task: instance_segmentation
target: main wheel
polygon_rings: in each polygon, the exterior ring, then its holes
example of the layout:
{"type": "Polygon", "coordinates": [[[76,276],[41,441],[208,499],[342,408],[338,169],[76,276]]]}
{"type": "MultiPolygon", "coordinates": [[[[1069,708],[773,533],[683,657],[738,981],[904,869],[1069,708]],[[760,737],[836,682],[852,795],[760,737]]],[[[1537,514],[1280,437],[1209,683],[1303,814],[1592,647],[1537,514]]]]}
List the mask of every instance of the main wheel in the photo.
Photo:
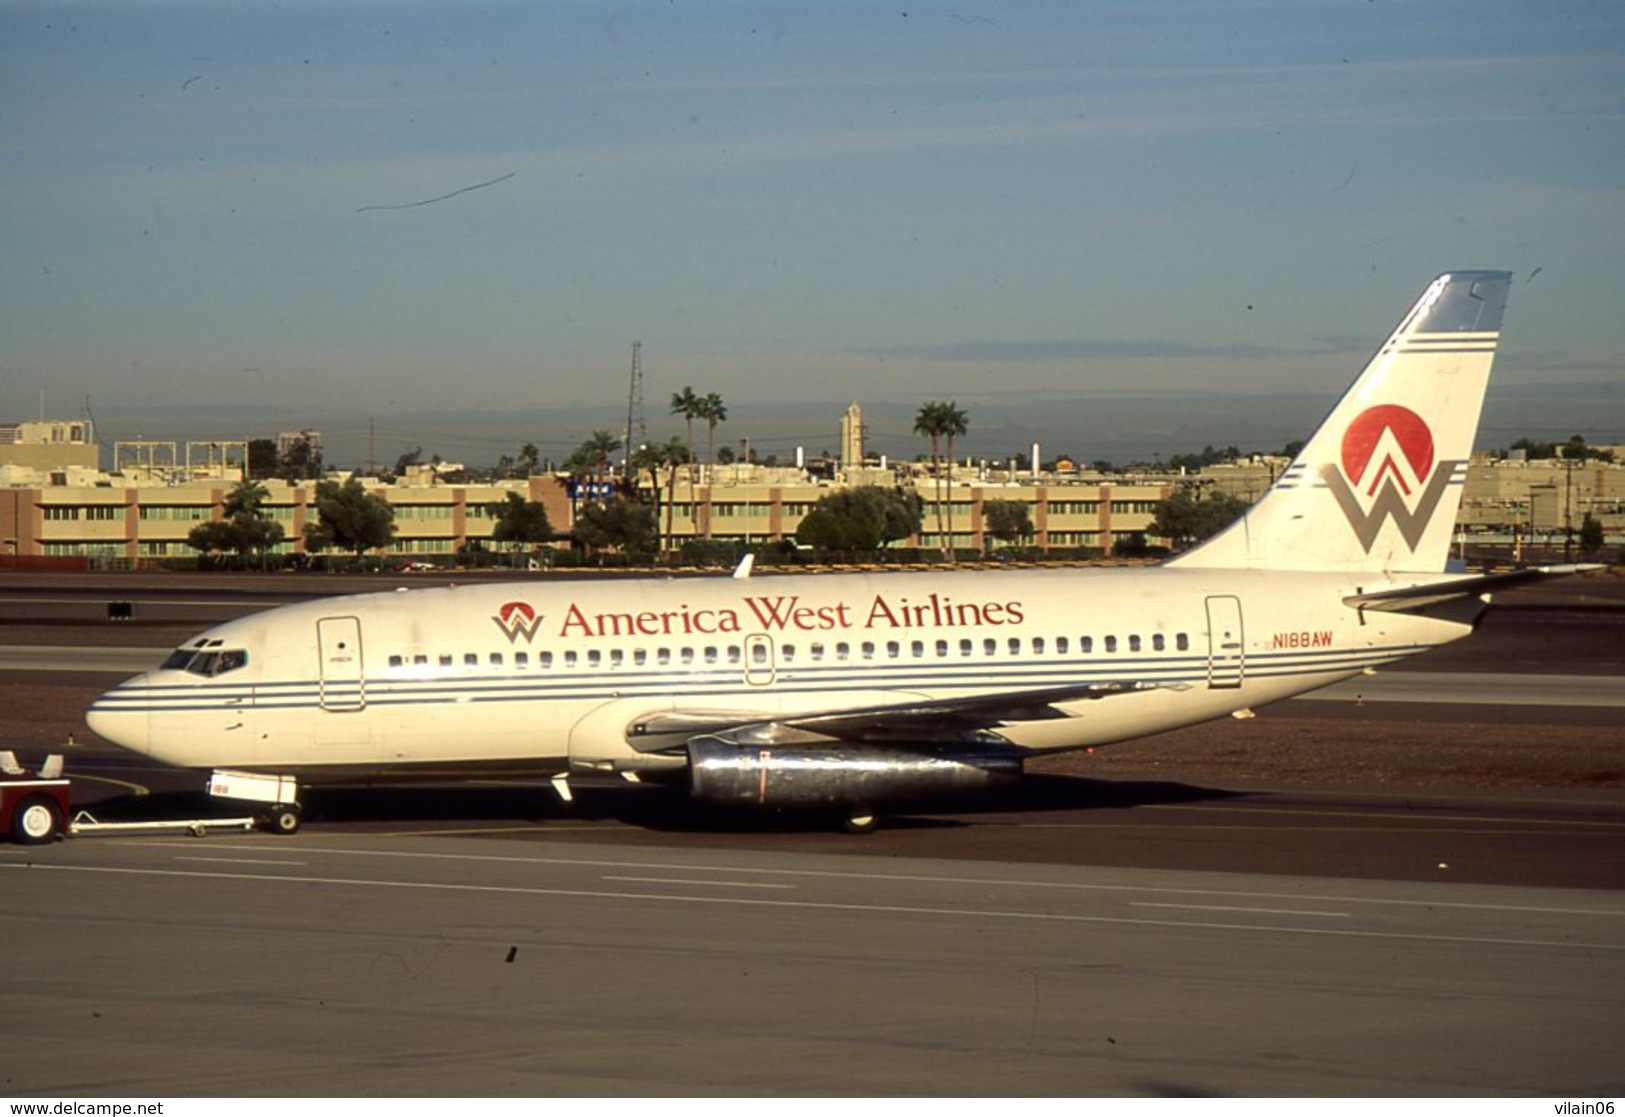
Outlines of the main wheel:
{"type": "Polygon", "coordinates": [[[277,834],[291,835],[297,832],[302,824],[302,817],[299,806],[293,804],[278,804],[265,819],[268,829],[277,834]]]}
{"type": "Polygon", "coordinates": [[[42,844],[58,837],[62,827],[62,815],[57,803],[47,796],[37,795],[24,798],[14,812],[11,822],[11,837],[19,844],[31,845],[42,844]]]}

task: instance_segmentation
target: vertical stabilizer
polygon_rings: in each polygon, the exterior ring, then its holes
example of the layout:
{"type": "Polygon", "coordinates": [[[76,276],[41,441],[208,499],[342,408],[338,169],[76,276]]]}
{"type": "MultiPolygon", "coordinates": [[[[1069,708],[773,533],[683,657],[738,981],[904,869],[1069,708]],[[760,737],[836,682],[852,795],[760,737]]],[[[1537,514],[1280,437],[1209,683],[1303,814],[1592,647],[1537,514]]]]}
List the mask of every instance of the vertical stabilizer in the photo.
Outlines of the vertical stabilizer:
{"type": "Polygon", "coordinates": [[[1348,571],[1443,572],[1510,284],[1510,273],[1495,270],[1445,273],[1434,280],[1287,470],[1248,513],[1216,537],[1167,564],[1195,568],[1348,571]]]}

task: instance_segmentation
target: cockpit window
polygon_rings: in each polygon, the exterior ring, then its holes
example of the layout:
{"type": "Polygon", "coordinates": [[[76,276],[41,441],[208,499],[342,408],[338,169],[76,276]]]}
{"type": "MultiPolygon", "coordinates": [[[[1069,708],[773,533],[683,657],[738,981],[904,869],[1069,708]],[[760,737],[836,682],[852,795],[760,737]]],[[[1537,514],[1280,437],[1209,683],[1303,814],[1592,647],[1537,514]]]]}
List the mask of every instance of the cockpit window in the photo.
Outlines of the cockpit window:
{"type": "Polygon", "coordinates": [[[248,652],[240,649],[208,650],[181,648],[172,653],[160,667],[164,670],[183,670],[202,677],[213,677],[242,668],[248,663],[248,652]]]}

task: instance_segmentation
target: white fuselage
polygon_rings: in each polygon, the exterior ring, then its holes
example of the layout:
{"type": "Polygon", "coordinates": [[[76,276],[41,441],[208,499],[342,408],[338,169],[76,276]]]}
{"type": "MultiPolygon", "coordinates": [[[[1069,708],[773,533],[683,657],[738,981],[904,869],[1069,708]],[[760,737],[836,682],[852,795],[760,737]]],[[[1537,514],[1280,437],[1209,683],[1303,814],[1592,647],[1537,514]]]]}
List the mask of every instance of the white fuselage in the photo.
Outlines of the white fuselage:
{"type": "Polygon", "coordinates": [[[1063,702],[1029,719],[1000,720],[993,732],[1016,747],[1036,752],[1095,746],[1213,719],[1308,691],[1466,635],[1481,606],[1475,599],[1454,619],[1358,610],[1342,598],[1397,583],[1372,575],[1148,569],[544,581],[411,590],[316,600],[229,622],[190,640],[168,667],[133,678],[97,700],[88,719],[100,736],[171,765],[286,772],[310,781],[488,771],[551,775],[573,771],[657,772],[684,761],[632,747],[630,726],[663,714],[715,714],[741,721],[1094,684],[1133,691],[1063,702]]]}

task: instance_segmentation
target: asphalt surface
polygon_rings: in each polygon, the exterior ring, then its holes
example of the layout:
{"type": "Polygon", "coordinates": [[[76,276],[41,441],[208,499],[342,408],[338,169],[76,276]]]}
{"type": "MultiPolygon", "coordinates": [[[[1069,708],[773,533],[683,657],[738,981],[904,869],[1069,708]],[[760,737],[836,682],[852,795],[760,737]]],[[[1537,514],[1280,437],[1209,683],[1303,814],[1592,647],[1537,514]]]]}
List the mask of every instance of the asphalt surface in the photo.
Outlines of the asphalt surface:
{"type": "Polygon", "coordinates": [[[490,840],[453,841],[314,832],[288,837],[79,841],[41,852],[0,851],[1,928],[16,960],[4,986],[9,1018],[4,1092],[53,1099],[207,1094],[330,1095],[1457,1095],[1617,1096],[1625,1082],[1618,1044],[1625,999],[1625,898],[1618,893],[890,858],[490,840]]]}

